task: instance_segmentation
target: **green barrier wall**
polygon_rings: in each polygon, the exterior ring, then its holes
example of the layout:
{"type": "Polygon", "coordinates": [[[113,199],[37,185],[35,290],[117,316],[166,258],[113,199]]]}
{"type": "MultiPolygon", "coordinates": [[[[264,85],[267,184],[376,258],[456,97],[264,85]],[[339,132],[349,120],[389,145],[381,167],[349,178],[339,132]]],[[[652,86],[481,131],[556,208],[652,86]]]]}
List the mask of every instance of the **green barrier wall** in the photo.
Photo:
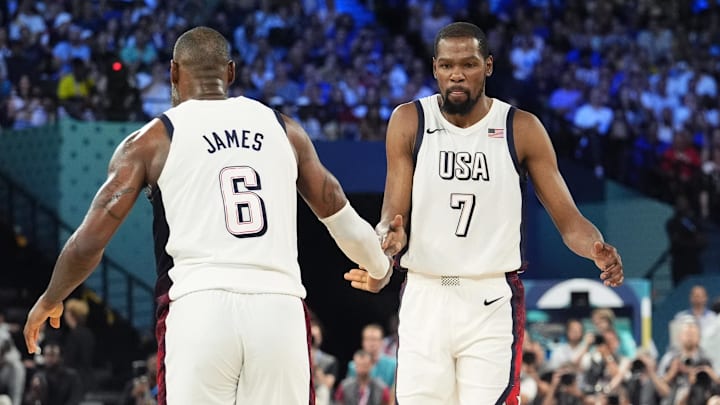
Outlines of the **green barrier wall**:
{"type": "MultiPolygon", "coordinates": [[[[19,131],[5,131],[0,136],[0,170],[8,174],[38,199],[41,204],[57,212],[62,221],[74,228],[79,225],[98,188],[106,178],[108,162],[115,148],[126,135],[139,128],[141,124],[131,123],[94,123],[63,121],[58,125],[19,131]]],[[[151,206],[142,193],[136,205],[109,245],[107,251],[109,256],[149,284],[154,285],[154,263],[151,240],[151,206]]],[[[62,243],[70,235],[61,235],[62,243]]]]}

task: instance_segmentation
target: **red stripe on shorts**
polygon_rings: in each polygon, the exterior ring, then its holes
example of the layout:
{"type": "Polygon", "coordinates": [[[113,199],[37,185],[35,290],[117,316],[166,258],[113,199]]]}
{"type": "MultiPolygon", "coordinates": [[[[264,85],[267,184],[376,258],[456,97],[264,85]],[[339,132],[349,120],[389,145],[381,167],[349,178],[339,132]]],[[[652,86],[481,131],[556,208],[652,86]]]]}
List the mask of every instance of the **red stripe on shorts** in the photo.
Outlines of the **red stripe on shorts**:
{"type": "Polygon", "coordinates": [[[158,343],[157,362],[157,385],[158,389],[157,400],[157,405],[167,405],[166,394],[166,385],[165,381],[166,371],[164,360],[166,352],[165,347],[166,324],[166,320],[169,310],[169,305],[170,301],[169,296],[167,293],[158,297],[157,319],[156,326],[156,338],[158,343]]]}
{"type": "Polygon", "coordinates": [[[496,405],[520,405],[520,375],[522,363],[522,351],[524,335],[524,329],[526,317],[524,287],[520,278],[518,272],[506,273],[506,278],[512,292],[511,304],[513,323],[512,363],[510,373],[508,386],[496,403],[496,405]]]}
{"type": "Polygon", "coordinates": [[[315,405],[316,400],[315,399],[314,380],[313,376],[314,370],[311,353],[312,347],[312,340],[311,325],[310,312],[304,300],[303,301],[303,305],[305,317],[306,327],[307,340],[308,354],[310,370],[309,393],[309,405],[315,405]]]}

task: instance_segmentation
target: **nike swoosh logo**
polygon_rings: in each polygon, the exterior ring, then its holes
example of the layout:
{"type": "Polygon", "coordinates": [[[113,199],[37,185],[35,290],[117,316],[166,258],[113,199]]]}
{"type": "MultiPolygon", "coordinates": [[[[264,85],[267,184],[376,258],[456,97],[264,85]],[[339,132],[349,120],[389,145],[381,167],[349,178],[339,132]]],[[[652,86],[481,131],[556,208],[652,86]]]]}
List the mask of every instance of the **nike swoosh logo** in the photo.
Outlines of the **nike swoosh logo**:
{"type": "Polygon", "coordinates": [[[431,134],[439,131],[443,131],[446,129],[442,128],[436,128],[434,129],[427,129],[426,132],[427,134],[431,134]]]}
{"type": "Polygon", "coordinates": [[[484,301],[484,305],[487,306],[488,306],[498,301],[503,298],[502,295],[501,297],[488,301],[486,298],[484,301]]]}

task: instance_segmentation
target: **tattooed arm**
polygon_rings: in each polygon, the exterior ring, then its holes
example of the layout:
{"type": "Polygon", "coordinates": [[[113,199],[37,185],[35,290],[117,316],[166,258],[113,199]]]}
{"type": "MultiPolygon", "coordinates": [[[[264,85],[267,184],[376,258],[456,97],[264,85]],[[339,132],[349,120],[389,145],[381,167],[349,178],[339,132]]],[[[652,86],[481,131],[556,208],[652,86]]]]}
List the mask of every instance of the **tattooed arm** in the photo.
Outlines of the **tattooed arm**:
{"type": "Polygon", "coordinates": [[[301,126],[290,118],[283,116],[288,137],[295,153],[298,169],[297,187],[299,192],[316,215],[325,225],[333,238],[345,255],[377,278],[382,278],[388,273],[389,261],[380,248],[380,243],[371,225],[361,218],[350,205],[337,179],[322,165],[308,136],[301,126]]]}
{"type": "Polygon", "coordinates": [[[59,328],[59,320],[63,309],[62,302],[70,293],[88,277],[101,260],[105,248],[120,225],[130,212],[141,190],[148,182],[148,168],[154,165],[155,145],[153,140],[158,139],[157,133],[165,130],[156,122],[152,122],[140,130],[128,136],[116,149],[109,164],[107,179],[97,193],[82,223],[67,241],[57,260],[48,286],[29,313],[24,332],[29,352],[35,352],[38,333],[41,325],[49,318],[51,326],[59,328]]]}
{"type": "Polygon", "coordinates": [[[313,145],[304,129],[295,120],[283,115],[287,134],[296,156],[298,171],[297,187],[300,194],[319,218],[325,218],[339,211],[347,203],[347,199],[338,181],[322,164],[318,157],[313,145]]]}

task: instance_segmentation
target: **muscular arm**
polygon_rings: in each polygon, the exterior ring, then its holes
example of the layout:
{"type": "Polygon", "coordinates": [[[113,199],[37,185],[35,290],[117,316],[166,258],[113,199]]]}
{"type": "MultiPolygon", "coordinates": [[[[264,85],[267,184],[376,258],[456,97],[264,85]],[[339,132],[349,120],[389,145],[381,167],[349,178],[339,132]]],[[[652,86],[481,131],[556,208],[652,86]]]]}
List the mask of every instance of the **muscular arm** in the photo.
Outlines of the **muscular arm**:
{"type": "MultiPolygon", "coordinates": [[[[393,229],[392,221],[399,215],[402,219],[403,226],[408,225],[411,202],[412,184],[414,171],[413,152],[418,122],[417,110],[411,102],[399,106],[393,113],[388,124],[386,141],[387,174],[380,223],[376,226],[376,230],[380,235],[384,235],[393,229]]],[[[388,236],[387,244],[392,245],[386,248],[386,252],[394,255],[404,248],[407,242],[405,235],[405,228],[388,236]]]]}
{"type": "Polygon", "coordinates": [[[58,258],[49,284],[44,294],[44,298],[48,303],[55,304],[62,302],[74,289],[88,277],[101,260],[105,247],[131,209],[145,183],[146,166],[138,140],[142,134],[139,130],[127,138],[118,146],[109,164],[108,177],[95,196],[83,221],[66,243],[58,258]]]}
{"type": "Polygon", "coordinates": [[[538,197],[548,212],[561,235],[565,244],[575,253],[586,258],[591,258],[591,250],[593,242],[604,239],[595,226],[580,213],[559,171],[555,154],[549,137],[543,126],[535,116],[523,111],[517,111],[514,122],[514,132],[518,143],[516,145],[520,159],[524,160],[538,197]]]}
{"type": "Polygon", "coordinates": [[[71,236],[60,253],[47,288],[30,310],[23,332],[29,353],[35,353],[37,349],[37,342],[41,326],[49,319],[52,327],[59,328],[63,307],[62,301],[81,283],[86,279],[101,260],[104,250],[111,238],[130,211],[143,186],[155,183],[166,157],[169,144],[165,130],[158,120],[154,120],[138,131],[130,135],[119,145],[110,161],[107,180],[100,188],[80,226],[71,236]]]}
{"type": "Polygon", "coordinates": [[[350,205],[337,179],[322,165],[310,140],[306,133],[298,123],[288,117],[284,117],[287,133],[296,155],[298,167],[298,174],[297,185],[298,191],[316,215],[325,225],[333,238],[346,256],[367,270],[376,277],[384,277],[387,273],[389,262],[380,248],[380,244],[371,226],[358,215],[350,205]]]}
{"type": "Polygon", "coordinates": [[[324,167],[319,159],[312,143],[303,128],[295,121],[287,117],[283,117],[285,121],[288,136],[296,154],[298,169],[297,189],[300,194],[318,218],[326,218],[339,211],[347,203],[347,199],[337,179],[324,167]]]}
{"type": "Polygon", "coordinates": [[[600,277],[609,285],[615,286],[622,283],[622,264],[615,248],[605,243],[602,235],[598,229],[580,213],[558,168],[556,156],[548,135],[540,121],[532,114],[518,110],[515,116],[513,126],[519,160],[525,164],[535,187],[537,195],[549,214],[568,248],[578,255],[593,260],[603,273],[600,277]]]}

